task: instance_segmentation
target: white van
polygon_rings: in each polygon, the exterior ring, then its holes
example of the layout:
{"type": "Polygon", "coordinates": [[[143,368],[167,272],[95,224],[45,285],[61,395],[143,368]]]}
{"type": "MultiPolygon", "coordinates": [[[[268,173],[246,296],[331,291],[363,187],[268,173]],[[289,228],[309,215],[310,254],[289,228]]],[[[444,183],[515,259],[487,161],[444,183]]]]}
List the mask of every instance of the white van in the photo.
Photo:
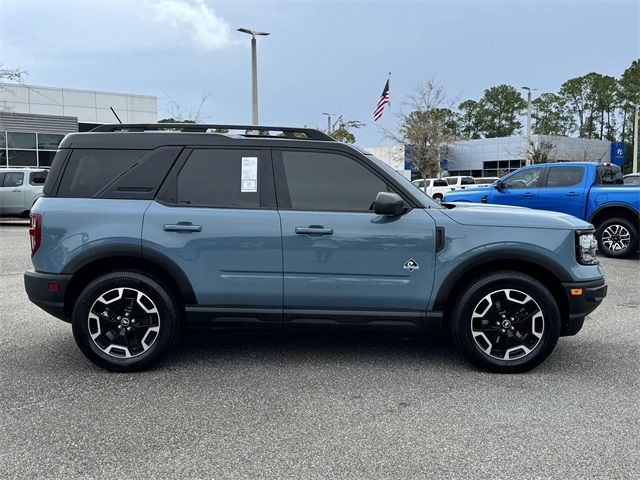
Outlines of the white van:
{"type": "Polygon", "coordinates": [[[446,193],[453,189],[448,185],[446,178],[437,179],[432,178],[430,179],[419,179],[412,181],[414,185],[438,202],[442,201],[446,193]]]}

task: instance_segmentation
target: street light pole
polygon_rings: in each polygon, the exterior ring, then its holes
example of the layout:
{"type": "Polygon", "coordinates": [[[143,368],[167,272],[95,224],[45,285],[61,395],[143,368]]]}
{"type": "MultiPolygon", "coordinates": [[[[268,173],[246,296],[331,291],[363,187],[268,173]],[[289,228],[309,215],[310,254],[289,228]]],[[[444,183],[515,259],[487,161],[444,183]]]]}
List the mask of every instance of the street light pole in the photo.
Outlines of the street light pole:
{"type": "Polygon", "coordinates": [[[251,53],[252,75],[252,124],[257,126],[259,122],[258,117],[258,97],[257,74],[257,45],[256,36],[266,36],[270,34],[266,32],[259,32],[244,28],[238,28],[237,31],[251,35],[251,53]]]}
{"type": "Polygon", "coordinates": [[[525,151],[525,164],[528,165],[530,164],[530,150],[532,146],[532,137],[531,118],[532,96],[532,90],[537,90],[526,86],[520,88],[527,90],[528,94],[527,107],[527,132],[526,139],[527,143],[525,151]]]}
{"type": "Polygon", "coordinates": [[[334,115],[335,114],[323,112],[322,114],[327,116],[327,134],[331,135],[332,125],[332,115],[334,115]]]}
{"type": "Polygon", "coordinates": [[[638,154],[640,138],[639,132],[638,130],[639,126],[640,106],[636,106],[635,110],[634,127],[634,137],[633,164],[632,173],[638,173],[638,154]]]}

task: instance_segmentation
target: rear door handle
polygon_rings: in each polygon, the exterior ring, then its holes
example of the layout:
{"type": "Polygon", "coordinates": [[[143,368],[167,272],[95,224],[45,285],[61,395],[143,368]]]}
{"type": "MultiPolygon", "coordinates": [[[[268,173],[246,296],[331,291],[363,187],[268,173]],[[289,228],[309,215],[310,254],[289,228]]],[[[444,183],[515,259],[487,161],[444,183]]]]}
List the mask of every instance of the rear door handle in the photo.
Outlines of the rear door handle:
{"type": "Polygon", "coordinates": [[[12,190],[12,192],[21,192],[21,190],[19,189],[16,189],[12,190]]]}
{"type": "Polygon", "coordinates": [[[312,225],[308,227],[295,227],[295,234],[320,235],[333,235],[333,228],[326,228],[322,226],[316,226],[312,225]]]}
{"type": "Polygon", "coordinates": [[[523,194],[523,197],[526,198],[530,198],[534,196],[532,193],[528,192],[527,192],[523,194]]]}
{"type": "Polygon", "coordinates": [[[163,227],[164,231],[173,232],[202,232],[202,225],[194,225],[190,223],[178,223],[176,224],[164,224],[163,227]]]}

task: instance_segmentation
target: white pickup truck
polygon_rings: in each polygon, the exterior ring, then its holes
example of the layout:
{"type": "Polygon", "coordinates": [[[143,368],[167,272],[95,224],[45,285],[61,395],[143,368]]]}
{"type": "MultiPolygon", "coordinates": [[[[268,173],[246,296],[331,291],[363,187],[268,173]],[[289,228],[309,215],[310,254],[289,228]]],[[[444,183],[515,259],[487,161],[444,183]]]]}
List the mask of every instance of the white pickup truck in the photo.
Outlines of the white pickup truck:
{"type": "Polygon", "coordinates": [[[452,189],[448,184],[446,179],[444,178],[439,179],[435,178],[431,178],[427,179],[419,179],[412,181],[412,184],[417,187],[422,191],[438,202],[441,202],[445,194],[452,190],[452,189]]]}
{"type": "Polygon", "coordinates": [[[43,187],[48,171],[49,170],[34,168],[0,168],[0,217],[28,217],[31,207],[42,194],[43,187]]]}

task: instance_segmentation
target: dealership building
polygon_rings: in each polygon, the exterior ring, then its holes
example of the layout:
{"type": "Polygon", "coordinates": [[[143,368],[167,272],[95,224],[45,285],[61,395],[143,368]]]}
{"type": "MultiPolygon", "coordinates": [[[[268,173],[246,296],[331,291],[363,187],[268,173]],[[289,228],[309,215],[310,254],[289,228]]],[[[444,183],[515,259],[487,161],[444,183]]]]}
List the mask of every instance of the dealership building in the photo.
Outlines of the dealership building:
{"type": "MultiPolygon", "coordinates": [[[[476,177],[494,177],[504,175],[525,165],[526,142],[524,136],[512,136],[458,141],[445,146],[440,167],[450,175],[468,175],[476,177]]],[[[553,136],[533,135],[532,140],[535,146],[547,145],[549,161],[593,161],[610,162],[622,165],[624,158],[624,145],[619,142],[613,142],[605,140],[553,136]]],[[[389,145],[387,146],[366,148],[372,153],[380,158],[397,170],[404,170],[415,178],[420,176],[412,160],[412,151],[411,146],[389,145]]]]}
{"type": "Polygon", "coordinates": [[[21,84],[0,83],[0,167],[49,167],[61,139],[68,133],[88,131],[100,124],[118,122],[111,107],[123,123],[157,123],[157,100],[155,96],[63,88],[45,87],[21,84]]]}

